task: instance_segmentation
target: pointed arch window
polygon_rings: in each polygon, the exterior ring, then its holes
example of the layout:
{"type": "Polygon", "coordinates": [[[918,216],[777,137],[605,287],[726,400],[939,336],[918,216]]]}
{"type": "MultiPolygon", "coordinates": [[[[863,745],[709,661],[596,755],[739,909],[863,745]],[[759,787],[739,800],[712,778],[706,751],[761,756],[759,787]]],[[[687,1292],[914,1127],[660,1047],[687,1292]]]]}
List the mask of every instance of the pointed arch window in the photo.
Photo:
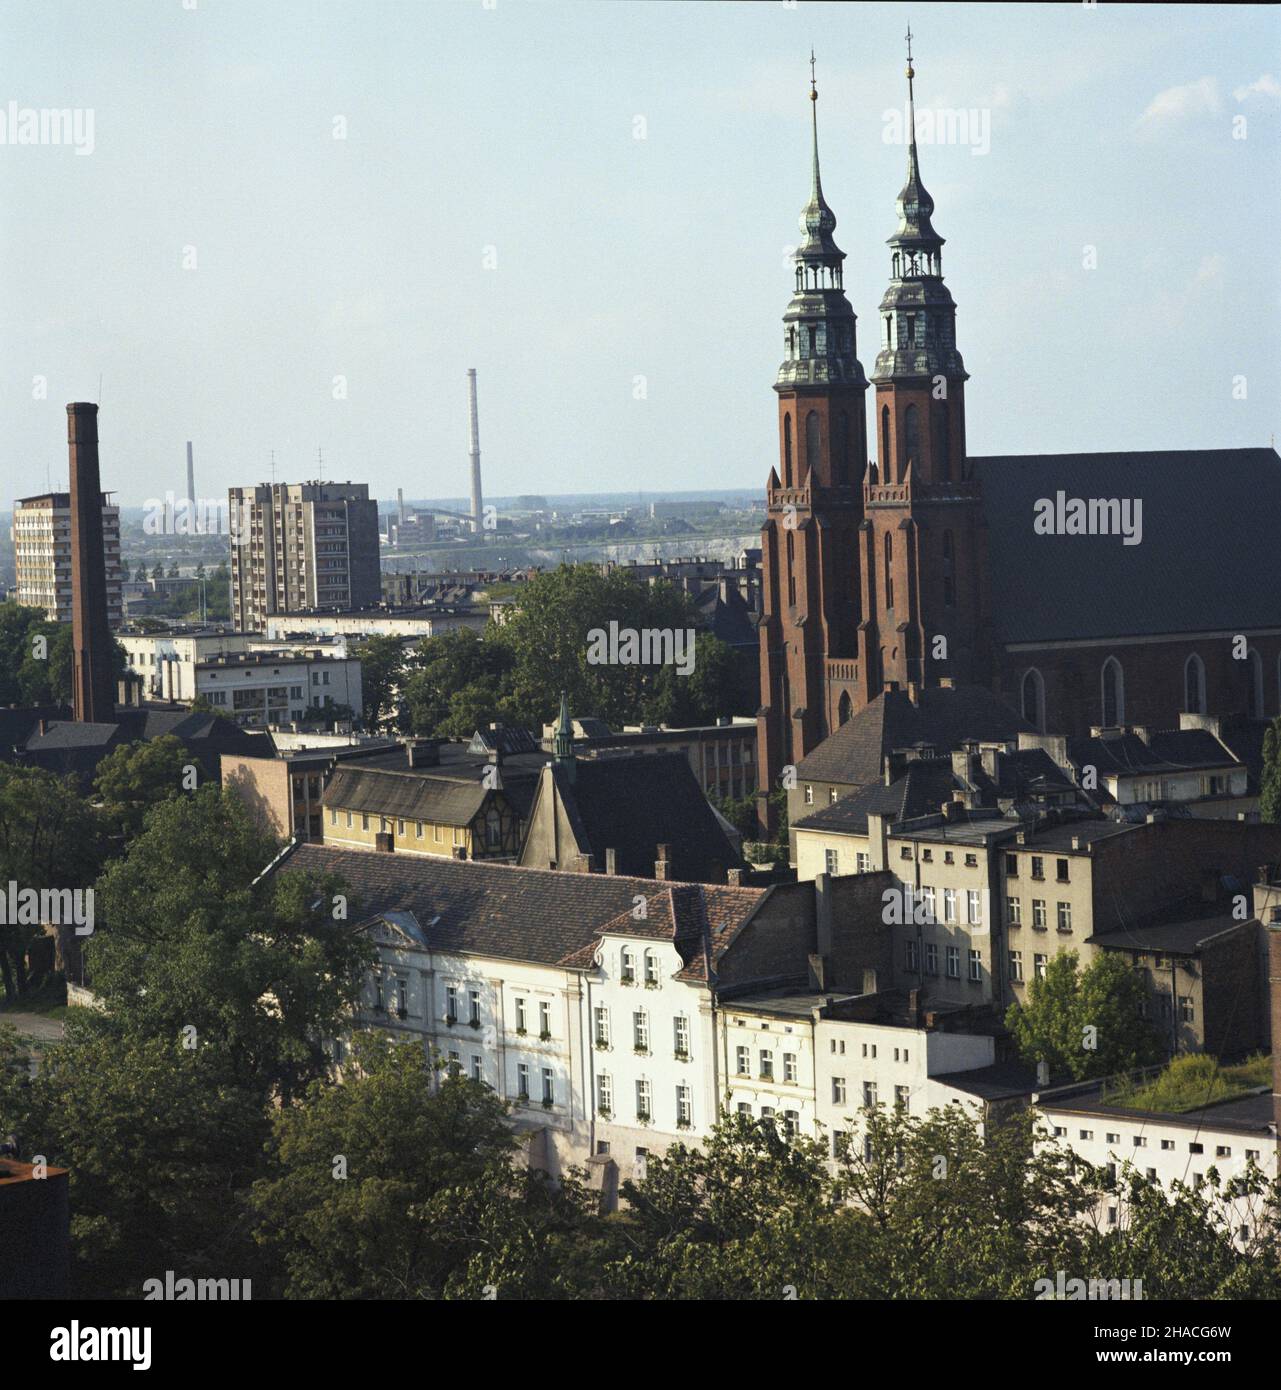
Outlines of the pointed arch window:
{"type": "Polygon", "coordinates": [[[893,480],[890,465],[890,413],[888,405],[882,407],[881,416],[881,463],[882,481],[887,483],[893,480]]]}
{"type": "Polygon", "coordinates": [[[796,587],[794,573],[794,531],[788,530],[786,540],[788,599],[789,605],[794,606],[796,602],[796,587]]]}
{"type": "Polygon", "coordinates": [[[884,538],[884,572],[885,606],[891,611],[894,607],[894,600],[892,566],[893,558],[892,536],[887,532],[884,538]]]}
{"type": "Polygon", "coordinates": [[[906,476],[907,465],[919,465],[919,413],[915,404],[909,404],[904,413],[904,443],[903,456],[900,461],[900,478],[906,476]]]}
{"type": "Polygon", "coordinates": [[[1045,721],[1044,682],[1040,672],[1034,667],[1024,673],[1021,685],[1021,702],[1023,717],[1039,731],[1044,731],[1045,721]]]}
{"type": "Polygon", "coordinates": [[[819,414],[812,410],[806,415],[806,468],[812,472],[817,481],[821,452],[820,425],[819,414]]]}
{"type": "Polygon", "coordinates": [[[842,410],[836,415],[833,445],[835,483],[839,486],[847,486],[850,481],[849,448],[849,420],[848,413],[842,410]]]}
{"type": "Polygon", "coordinates": [[[1205,668],[1200,656],[1194,653],[1185,661],[1184,682],[1184,711],[1191,713],[1202,714],[1206,712],[1205,681],[1205,668]]]}
{"type": "Polygon", "coordinates": [[[784,413],[784,487],[790,489],[793,485],[793,462],[792,425],[790,413],[784,413]]]}
{"type": "Polygon", "coordinates": [[[1104,663],[1101,673],[1101,685],[1102,725],[1109,728],[1119,726],[1125,722],[1124,677],[1121,665],[1115,657],[1109,657],[1104,663]]]}
{"type": "Polygon", "coordinates": [[[852,703],[848,691],[842,693],[838,705],[838,726],[843,726],[850,719],[852,712],[852,703]]]}
{"type": "Polygon", "coordinates": [[[817,341],[816,328],[811,325],[806,328],[808,343],[808,355],[811,359],[817,355],[817,341]]]}
{"type": "Polygon", "coordinates": [[[1247,702],[1248,715],[1252,719],[1262,719],[1264,715],[1264,689],[1262,663],[1258,652],[1250,648],[1247,658],[1248,669],[1247,674],[1248,683],[1247,702]]]}
{"type": "Polygon", "coordinates": [[[944,608],[955,608],[955,572],[953,539],[951,530],[943,532],[942,543],[942,575],[944,608]]]}
{"type": "Polygon", "coordinates": [[[946,400],[934,401],[932,409],[931,443],[933,447],[934,471],[937,479],[947,481],[951,480],[950,439],[950,431],[948,411],[946,400]]]}

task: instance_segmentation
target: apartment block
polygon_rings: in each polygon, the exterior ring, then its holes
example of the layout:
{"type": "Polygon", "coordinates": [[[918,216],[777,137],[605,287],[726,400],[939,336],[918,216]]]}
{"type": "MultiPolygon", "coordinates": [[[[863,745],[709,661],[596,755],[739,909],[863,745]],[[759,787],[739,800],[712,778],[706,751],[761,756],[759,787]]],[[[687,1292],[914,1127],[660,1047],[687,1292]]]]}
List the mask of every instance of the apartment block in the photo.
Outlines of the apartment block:
{"type": "Polygon", "coordinates": [[[274,484],[232,489],[229,495],[232,530],[232,614],[237,631],[263,631],[269,616],[322,609],[349,610],[376,607],[381,597],[377,501],[369,497],[367,484],[308,482],[299,484],[274,484]]]}
{"type": "MultiPolygon", "coordinates": [[[[71,518],[70,493],[47,493],[15,501],[10,535],[15,549],[16,587],[13,596],[19,604],[44,610],[47,620],[71,623],[72,611],[71,518]]],[[[123,619],[119,508],[109,502],[109,493],[102,493],[102,518],[105,561],[108,621],[112,629],[119,627],[123,619]]]]}

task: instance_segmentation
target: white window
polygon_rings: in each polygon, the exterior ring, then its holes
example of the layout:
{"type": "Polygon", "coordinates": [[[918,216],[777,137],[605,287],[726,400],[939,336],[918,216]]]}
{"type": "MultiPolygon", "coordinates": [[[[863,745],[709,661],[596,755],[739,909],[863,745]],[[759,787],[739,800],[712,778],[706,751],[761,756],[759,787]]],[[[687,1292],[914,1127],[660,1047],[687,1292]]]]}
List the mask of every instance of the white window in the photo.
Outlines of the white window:
{"type": "Polygon", "coordinates": [[[856,871],[859,873],[867,873],[870,869],[870,857],[867,852],[856,852],[856,871]]]}
{"type": "Polygon", "coordinates": [[[799,1133],[799,1112],[789,1109],[783,1112],[783,1116],[784,1130],[789,1138],[795,1138],[799,1133]]]}
{"type": "Polygon", "coordinates": [[[636,1119],[641,1120],[648,1120],[652,1115],[651,1082],[647,1079],[638,1079],[635,1084],[636,1098],[636,1119]]]}
{"type": "Polygon", "coordinates": [[[812,785],[806,784],[804,791],[804,800],[806,805],[812,805],[814,800],[813,789],[812,785]]]}
{"type": "Polygon", "coordinates": [[[904,942],[905,950],[905,968],[910,972],[915,973],[918,969],[918,943],[913,939],[909,939],[904,942]]]}
{"type": "Polygon", "coordinates": [[[982,966],[981,955],[978,950],[970,949],[968,953],[968,977],[971,982],[982,982],[982,966]]]}
{"type": "Polygon", "coordinates": [[[1017,897],[1009,897],[1007,904],[1007,924],[1012,927],[1020,927],[1022,922],[1021,911],[1021,900],[1017,897]]]}
{"type": "Polygon", "coordinates": [[[542,1078],[542,1101],[545,1106],[551,1106],[554,1101],[554,1090],[553,1073],[550,1068],[544,1067],[541,1072],[542,1078]]]}
{"type": "Polygon", "coordinates": [[[758,1075],[761,1079],[772,1080],[774,1076],[773,1057],[772,1051],[768,1049],[761,1049],[759,1055],[758,1075]]]}
{"type": "Polygon", "coordinates": [[[737,1046],[736,1051],[736,1074],[743,1076],[750,1076],[750,1049],[746,1046],[737,1046]]]}
{"type": "Polygon", "coordinates": [[[944,888],[944,922],[954,924],[957,920],[957,894],[955,889],[944,888]]]}
{"type": "Polygon", "coordinates": [[[842,1105],[846,1103],[847,1092],[846,1081],[844,1077],[835,1077],[831,1077],[832,1103],[842,1105]]]}
{"type": "Polygon", "coordinates": [[[647,1013],[641,1009],[633,1013],[634,1035],[634,1048],[636,1052],[644,1053],[649,1051],[649,1029],[647,1013]]]}
{"type": "Polygon", "coordinates": [[[1033,961],[1034,973],[1037,978],[1044,978],[1046,973],[1047,957],[1045,954],[1034,954],[1033,961]]]}
{"type": "Polygon", "coordinates": [[[469,991],[469,1023],[473,1026],[479,1026],[480,1020],[480,995],[479,991],[474,989],[469,991]]]}
{"type": "Polygon", "coordinates": [[[825,869],[827,874],[834,876],[838,874],[838,853],[836,849],[825,849],[825,869]]]}
{"type": "Polygon", "coordinates": [[[797,1080],[798,1068],[796,1054],[783,1053],[783,1078],[785,1082],[794,1084],[797,1080]]]}
{"type": "Polygon", "coordinates": [[[674,1047],[675,1055],[679,1058],[688,1057],[690,1049],[689,1043],[690,1035],[688,1018],[683,1015],[679,1015],[674,1018],[674,1047]]]}
{"type": "Polygon", "coordinates": [[[545,1040],[551,1038],[551,1006],[549,1001],[539,1001],[540,1037],[545,1040]]]}
{"type": "Polygon", "coordinates": [[[594,1011],[595,1029],[595,1043],[598,1048],[608,1048],[610,1041],[609,1011],[606,1006],[596,1006],[594,1011]]]}
{"type": "Polygon", "coordinates": [[[1010,976],[1013,982],[1022,982],[1024,978],[1023,969],[1022,951],[1009,951],[1010,976]]]}
{"type": "Polygon", "coordinates": [[[692,1122],[692,1108],[690,1087],[686,1084],[678,1084],[675,1089],[676,1095],[676,1111],[677,1127],[682,1128],[689,1128],[692,1122]]]}
{"type": "Polygon", "coordinates": [[[1046,900],[1033,899],[1033,929],[1043,930],[1047,928],[1046,900]]]}
{"type": "Polygon", "coordinates": [[[948,946],[946,950],[946,977],[959,980],[960,974],[960,951],[958,947],[948,946]]]}
{"type": "Polygon", "coordinates": [[[646,950],[644,954],[644,979],[647,987],[657,987],[659,980],[657,957],[653,951],[646,950]]]}
{"type": "Polygon", "coordinates": [[[599,1073],[597,1077],[597,1113],[604,1117],[608,1117],[612,1111],[612,1079],[608,1073],[599,1073]]]}
{"type": "Polygon", "coordinates": [[[458,988],[449,984],[446,988],[446,1022],[453,1022],[457,1020],[458,988]]]}
{"type": "Polygon", "coordinates": [[[624,947],[620,953],[620,976],[622,984],[635,984],[635,964],[634,953],[630,948],[624,947]]]}
{"type": "Polygon", "coordinates": [[[1064,932],[1070,932],[1072,928],[1071,903],[1060,901],[1057,905],[1057,922],[1058,930],[1064,932]]]}
{"type": "Polygon", "coordinates": [[[523,1100],[529,1100],[529,1065],[525,1063],[519,1063],[517,1067],[518,1091],[518,1099],[523,1100]]]}
{"type": "Polygon", "coordinates": [[[982,925],[981,895],[980,890],[967,890],[967,920],[970,925],[982,925]]]}
{"type": "Polygon", "coordinates": [[[925,922],[932,924],[936,921],[936,891],[934,887],[929,885],[923,885],[920,890],[921,899],[925,906],[926,912],[925,922]]]}
{"type": "Polygon", "coordinates": [[[477,1082],[483,1081],[483,1060],[481,1056],[472,1054],[472,1079],[477,1082]]]}
{"type": "Polygon", "coordinates": [[[864,1107],[873,1107],[877,1105],[877,1083],[870,1081],[863,1082],[863,1103],[864,1107]]]}
{"type": "Polygon", "coordinates": [[[526,1010],[526,1002],[524,998],[518,997],[515,1000],[515,1026],[518,1034],[523,1034],[527,1031],[526,1010]]]}

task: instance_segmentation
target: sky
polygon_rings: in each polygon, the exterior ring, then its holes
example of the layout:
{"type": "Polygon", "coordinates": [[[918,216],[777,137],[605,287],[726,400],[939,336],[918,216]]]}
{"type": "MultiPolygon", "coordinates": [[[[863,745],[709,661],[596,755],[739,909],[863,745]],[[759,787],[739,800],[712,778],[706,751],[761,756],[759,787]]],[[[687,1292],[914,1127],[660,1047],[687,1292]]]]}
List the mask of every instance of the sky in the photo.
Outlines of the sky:
{"type": "Polygon", "coordinates": [[[1281,9],[1227,6],[742,4],[529,0],[0,0],[0,505],[66,480],[65,402],[99,400],[103,481],[127,506],[185,488],[185,440],[193,439],[199,496],[275,477],[365,480],[379,497],[456,498],[468,489],[466,368],[477,368],[486,495],[763,486],[778,447],[774,391],[799,213],[809,194],[809,50],[816,51],[823,190],[836,215],[863,363],[870,371],[906,154],[893,124],[905,101],[904,30],[912,23],[918,113],[953,111],[954,140],[920,143],[966,366],[968,443],[972,455],[1267,445],[1280,424],[1281,9]],[[14,111],[68,108],[80,114],[78,144],[20,143],[14,111]]]}

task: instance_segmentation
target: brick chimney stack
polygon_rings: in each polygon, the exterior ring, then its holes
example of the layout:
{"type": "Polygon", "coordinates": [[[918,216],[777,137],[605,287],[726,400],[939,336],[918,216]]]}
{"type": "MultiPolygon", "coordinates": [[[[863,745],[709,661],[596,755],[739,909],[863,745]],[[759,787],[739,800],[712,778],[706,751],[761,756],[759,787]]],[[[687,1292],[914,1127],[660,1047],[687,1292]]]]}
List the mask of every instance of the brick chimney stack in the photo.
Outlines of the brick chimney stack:
{"type": "Polygon", "coordinates": [[[105,554],[102,520],[102,496],[99,466],[97,420],[97,403],[71,403],[66,406],[68,419],[73,645],[73,718],[80,722],[111,722],[114,718],[112,662],[112,640],[108,624],[105,554]]]}

